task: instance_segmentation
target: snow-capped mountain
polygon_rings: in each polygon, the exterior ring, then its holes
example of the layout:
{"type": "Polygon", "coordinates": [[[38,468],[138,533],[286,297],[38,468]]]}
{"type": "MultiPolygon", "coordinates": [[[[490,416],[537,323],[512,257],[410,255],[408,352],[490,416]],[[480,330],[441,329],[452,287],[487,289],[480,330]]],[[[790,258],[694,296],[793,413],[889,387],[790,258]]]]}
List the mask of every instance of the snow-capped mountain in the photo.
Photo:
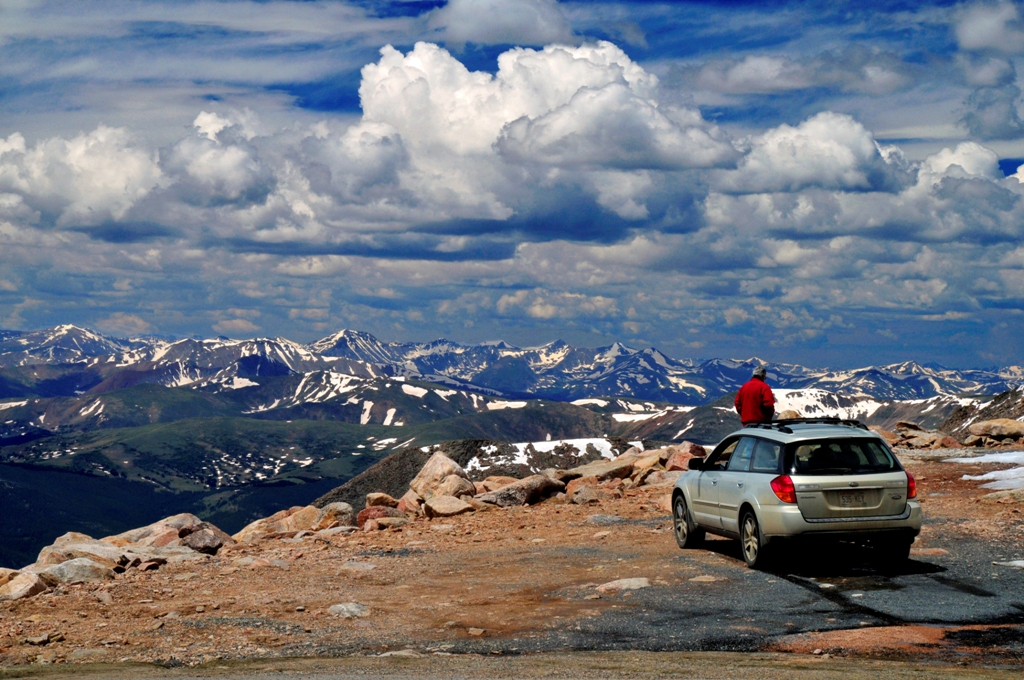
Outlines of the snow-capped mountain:
{"type": "Polygon", "coordinates": [[[790,364],[770,364],[758,358],[695,360],[670,358],[655,348],[637,349],[617,343],[601,348],[578,348],[559,341],[538,347],[520,348],[501,342],[467,346],[441,339],[427,343],[386,343],[367,333],[345,329],[306,346],[284,338],[233,340],[223,338],[207,340],[116,339],[69,325],[52,329],[29,332],[4,332],[0,337],[0,398],[40,393],[51,396],[107,391],[147,382],[169,387],[213,383],[228,386],[261,376],[299,375],[328,370],[363,377],[403,377],[510,398],[538,397],[558,401],[607,397],[620,397],[684,405],[704,405],[735,391],[758,365],[768,365],[768,383],[777,390],[820,390],[850,398],[884,401],[920,399],[969,394],[997,394],[1024,382],[1024,369],[1015,366],[994,370],[953,370],[910,362],[845,370],[819,369],[790,364]],[[2,369],[37,365],[62,366],[59,380],[53,375],[42,393],[37,385],[14,384],[2,369]]]}
{"type": "Polygon", "coordinates": [[[106,357],[144,347],[145,342],[111,338],[73,325],[61,325],[53,328],[27,332],[9,331],[0,331],[0,366],[20,366],[36,364],[50,364],[77,363],[98,357],[106,357]]]}

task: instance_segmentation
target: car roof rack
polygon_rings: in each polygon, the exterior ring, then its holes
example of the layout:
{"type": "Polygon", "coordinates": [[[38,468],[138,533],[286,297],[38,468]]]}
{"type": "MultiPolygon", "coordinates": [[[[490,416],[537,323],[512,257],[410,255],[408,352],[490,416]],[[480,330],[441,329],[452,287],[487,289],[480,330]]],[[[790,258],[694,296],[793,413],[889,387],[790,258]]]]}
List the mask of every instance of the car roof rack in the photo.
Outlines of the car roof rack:
{"type": "Polygon", "coordinates": [[[782,419],[770,422],[751,424],[744,427],[747,428],[776,430],[783,433],[792,434],[793,430],[788,426],[796,424],[816,424],[839,425],[854,427],[865,430],[869,429],[866,425],[855,419],[843,419],[838,417],[828,416],[822,417],[809,417],[786,419],[782,419]]]}

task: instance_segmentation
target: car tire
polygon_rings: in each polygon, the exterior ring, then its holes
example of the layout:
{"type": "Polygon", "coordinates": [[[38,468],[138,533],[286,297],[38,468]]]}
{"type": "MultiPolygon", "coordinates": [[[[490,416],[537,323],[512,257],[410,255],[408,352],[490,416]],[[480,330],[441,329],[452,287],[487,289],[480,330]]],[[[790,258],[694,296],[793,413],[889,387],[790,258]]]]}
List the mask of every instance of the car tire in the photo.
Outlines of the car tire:
{"type": "Polygon", "coordinates": [[[752,511],[748,510],[742,514],[740,521],[740,545],[743,558],[749,568],[754,569],[763,569],[770,563],[770,551],[765,544],[756,516],[752,511]]]}
{"type": "Polygon", "coordinates": [[[674,532],[677,543],[681,549],[688,549],[700,546],[704,542],[705,534],[703,530],[695,528],[690,517],[685,499],[682,494],[677,494],[673,501],[672,509],[674,532]]]}

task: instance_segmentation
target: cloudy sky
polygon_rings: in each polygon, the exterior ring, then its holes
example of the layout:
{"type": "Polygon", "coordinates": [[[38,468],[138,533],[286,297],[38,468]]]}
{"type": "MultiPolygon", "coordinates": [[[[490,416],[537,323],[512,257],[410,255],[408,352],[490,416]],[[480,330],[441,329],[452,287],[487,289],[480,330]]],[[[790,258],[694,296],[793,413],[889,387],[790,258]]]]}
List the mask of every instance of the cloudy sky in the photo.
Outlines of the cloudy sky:
{"type": "Polygon", "coordinates": [[[709,2],[498,0],[209,1],[0,0],[0,328],[28,329],[72,322],[116,334],[283,336],[306,342],[348,326],[394,340],[494,340],[534,346],[559,338],[579,345],[653,345],[676,357],[746,356],[839,367],[913,359],[960,367],[1024,363],[1024,6],[1013,2],[709,2]]]}

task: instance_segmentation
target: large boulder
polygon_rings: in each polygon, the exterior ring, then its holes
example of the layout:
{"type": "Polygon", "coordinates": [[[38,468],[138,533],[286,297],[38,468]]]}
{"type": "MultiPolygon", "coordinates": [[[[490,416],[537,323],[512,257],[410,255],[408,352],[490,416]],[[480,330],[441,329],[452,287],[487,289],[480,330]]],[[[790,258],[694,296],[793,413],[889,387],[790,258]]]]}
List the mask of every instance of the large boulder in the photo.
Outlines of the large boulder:
{"type": "MultiPolygon", "coordinates": [[[[491,492],[519,481],[519,479],[515,477],[505,476],[489,476],[480,483],[484,489],[481,493],[491,492]]],[[[546,476],[554,476],[549,474],[546,476]]]]}
{"type": "Polygon", "coordinates": [[[215,555],[224,545],[232,545],[237,543],[233,538],[212,524],[204,522],[188,534],[182,540],[183,545],[196,551],[204,554],[215,555]]]}
{"type": "Polygon", "coordinates": [[[465,495],[473,496],[476,495],[476,488],[474,483],[462,477],[453,474],[448,476],[438,485],[434,491],[434,495],[458,497],[465,495]]]}
{"type": "Polygon", "coordinates": [[[102,539],[102,541],[118,547],[136,546],[159,547],[178,546],[182,545],[181,538],[203,527],[205,523],[197,516],[187,513],[182,513],[158,521],[152,524],[102,539]]]}
{"type": "Polygon", "coordinates": [[[635,461],[638,457],[634,455],[629,457],[624,454],[614,461],[603,460],[595,461],[572,469],[571,472],[576,473],[578,477],[594,476],[603,481],[608,479],[628,477],[633,471],[635,461]]]}
{"type": "Polygon", "coordinates": [[[47,591],[49,587],[44,579],[37,574],[29,572],[22,572],[0,587],[0,601],[12,601],[34,596],[43,592],[47,591]]]}
{"type": "Polygon", "coordinates": [[[350,504],[343,502],[334,502],[326,505],[321,509],[319,517],[314,527],[314,531],[338,527],[355,526],[355,514],[354,510],[350,504]]]}
{"type": "Polygon", "coordinates": [[[436,495],[427,499],[424,503],[424,512],[427,517],[449,517],[474,511],[473,506],[458,498],[452,496],[436,495]]]}
{"type": "Polygon", "coordinates": [[[371,506],[360,511],[357,516],[356,520],[358,528],[364,528],[366,521],[389,517],[395,517],[406,518],[406,514],[397,509],[386,506],[371,506]]]}
{"type": "Polygon", "coordinates": [[[256,541],[278,534],[294,534],[303,531],[316,531],[332,525],[334,521],[338,521],[338,525],[343,525],[343,522],[351,522],[351,506],[345,503],[332,503],[321,509],[314,506],[295,506],[251,523],[233,536],[234,540],[244,543],[256,541]]]}
{"type": "Polygon", "coordinates": [[[399,501],[388,494],[380,492],[372,492],[367,494],[366,499],[366,507],[377,506],[397,507],[399,501]]]}
{"type": "Polygon", "coordinates": [[[968,428],[969,432],[973,435],[982,437],[987,436],[995,439],[1016,438],[1024,437],[1024,422],[1010,419],[1001,418],[972,423],[968,428]]]}
{"type": "Polygon", "coordinates": [[[431,456],[417,475],[410,483],[410,488],[422,498],[427,499],[436,494],[438,488],[451,474],[471,482],[468,473],[454,461],[442,453],[438,452],[431,456]]]}
{"type": "Polygon", "coordinates": [[[665,465],[665,469],[669,471],[684,471],[689,469],[689,460],[696,458],[702,458],[706,456],[706,451],[704,447],[687,441],[679,445],[671,447],[672,453],[665,465]]]}
{"type": "Polygon", "coordinates": [[[518,506],[536,503],[556,493],[566,490],[565,484],[545,475],[538,474],[526,478],[500,488],[495,491],[482,494],[475,498],[479,501],[504,507],[518,506]]]}
{"type": "Polygon", "coordinates": [[[413,490],[409,489],[399,500],[397,508],[399,511],[410,514],[418,514],[424,500],[413,490]]]}
{"type": "Polygon", "coordinates": [[[95,582],[113,579],[116,573],[112,569],[89,558],[83,557],[66,561],[60,564],[51,566],[40,572],[39,576],[45,581],[51,581],[59,583],[95,582]]]}

